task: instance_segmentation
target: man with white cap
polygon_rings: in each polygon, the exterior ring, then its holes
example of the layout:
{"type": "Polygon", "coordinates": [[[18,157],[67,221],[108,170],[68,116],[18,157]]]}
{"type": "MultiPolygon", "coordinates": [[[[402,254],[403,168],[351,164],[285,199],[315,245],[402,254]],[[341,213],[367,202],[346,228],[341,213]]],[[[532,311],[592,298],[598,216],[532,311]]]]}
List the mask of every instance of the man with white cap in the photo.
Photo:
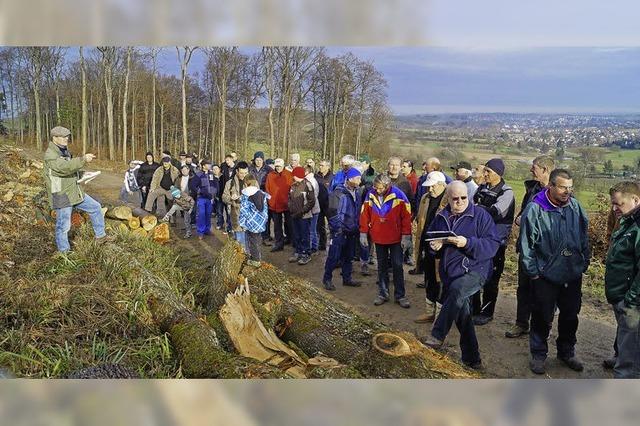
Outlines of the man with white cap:
{"type": "MultiPolygon", "coordinates": [[[[274,252],[283,250],[285,243],[284,230],[283,226],[291,222],[289,216],[288,205],[289,193],[293,180],[293,174],[284,168],[284,159],[278,158],[274,162],[274,170],[268,173],[265,183],[265,190],[271,197],[268,201],[269,211],[273,221],[275,242],[271,251],[274,252]]],[[[292,236],[291,230],[287,228],[287,236],[292,236]]]]}
{"type": "Polygon", "coordinates": [[[97,242],[101,243],[113,241],[112,237],[106,236],[104,219],[101,210],[101,204],[83,192],[78,182],[81,177],[84,166],[95,158],[94,154],[88,153],[81,157],[73,158],[68,149],[68,144],[71,140],[71,133],[69,129],[58,126],[52,129],[50,134],[52,139],[44,156],[44,177],[51,207],[56,213],[55,241],[59,252],[64,253],[70,250],[68,235],[71,225],[71,216],[73,208],[79,209],[88,213],[91,221],[97,242]]]}
{"type": "MultiPolygon", "coordinates": [[[[419,316],[414,321],[417,323],[425,323],[434,321],[436,314],[436,304],[440,298],[440,288],[436,271],[436,267],[437,263],[435,257],[427,251],[428,246],[425,240],[427,237],[427,230],[437,213],[447,206],[447,199],[445,195],[446,183],[445,175],[439,171],[431,171],[423,184],[426,191],[418,205],[418,213],[416,217],[416,243],[415,247],[416,269],[420,268],[424,275],[424,281],[417,286],[426,288],[426,297],[427,311],[419,316]]],[[[411,270],[409,274],[415,274],[411,270]]]]}

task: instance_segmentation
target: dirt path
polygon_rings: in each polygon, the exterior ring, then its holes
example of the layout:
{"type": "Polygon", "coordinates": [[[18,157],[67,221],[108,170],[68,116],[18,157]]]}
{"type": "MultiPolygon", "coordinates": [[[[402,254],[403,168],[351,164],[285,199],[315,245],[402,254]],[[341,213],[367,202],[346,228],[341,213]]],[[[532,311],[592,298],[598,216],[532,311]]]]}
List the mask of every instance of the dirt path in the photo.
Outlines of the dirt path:
{"type": "MultiPolygon", "coordinates": [[[[504,337],[504,332],[514,321],[516,304],[514,283],[507,278],[503,283],[494,318],[488,325],[476,328],[486,376],[500,378],[529,378],[538,377],[528,370],[528,338],[508,339],[504,337]]],[[[585,371],[581,373],[574,372],[561,365],[555,358],[556,325],[549,340],[550,354],[547,363],[547,378],[609,378],[613,375],[601,367],[602,360],[610,356],[615,335],[615,321],[607,306],[600,301],[584,299],[577,337],[577,354],[585,363],[585,371]]],[[[363,277],[357,272],[353,276],[364,284],[359,288],[342,287],[338,271],[334,271],[334,279],[337,289],[333,295],[353,306],[364,314],[383,322],[396,329],[415,333],[419,337],[425,337],[433,324],[416,324],[412,321],[424,308],[424,290],[415,286],[423,277],[405,274],[407,295],[413,306],[409,309],[403,309],[391,302],[376,308],[372,303],[376,295],[376,279],[374,275],[363,277]]],[[[287,246],[284,252],[270,253],[268,247],[263,247],[263,259],[288,272],[304,278],[320,287],[326,254],[315,255],[309,264],[303,266],[287,263],[292,250],[287,246]]],[[[101,175],[87,186],[87,191],[98,200],[113,202],[117,199],[122,181],[121,175],[104,170],[101,175]]],[[[228,237],[219,231],[214,231],[214,236],[201,241],[194,239],[186,241],[180,240],[179,244],[188,244],[211,258],[228,237]]],[[[458,333],[454,326],[445,344],[445,351],[455,358],[459,358],[458,333]]]]}

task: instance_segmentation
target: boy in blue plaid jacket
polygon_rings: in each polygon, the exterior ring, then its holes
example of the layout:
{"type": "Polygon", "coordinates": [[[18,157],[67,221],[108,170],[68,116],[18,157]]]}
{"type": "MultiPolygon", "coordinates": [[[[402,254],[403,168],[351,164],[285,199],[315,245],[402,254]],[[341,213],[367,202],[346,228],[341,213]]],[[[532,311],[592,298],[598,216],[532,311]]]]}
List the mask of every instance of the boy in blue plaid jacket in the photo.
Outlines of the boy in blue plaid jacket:
{"type": "Polygon", "coordinates": [[[240,202],[239,224],[246,232],[246,250],[249,254],[250,258],[247,263],[252,266],[259,267],[261,258],[260,245],[262,240],[261,235],[265,230],[268,217],[268,209],[267,200],[271,197],[267,194],[259,189],[259,184],[253,175],[247,175],[245,178],[245,187],[242,191],[240,202]]]}

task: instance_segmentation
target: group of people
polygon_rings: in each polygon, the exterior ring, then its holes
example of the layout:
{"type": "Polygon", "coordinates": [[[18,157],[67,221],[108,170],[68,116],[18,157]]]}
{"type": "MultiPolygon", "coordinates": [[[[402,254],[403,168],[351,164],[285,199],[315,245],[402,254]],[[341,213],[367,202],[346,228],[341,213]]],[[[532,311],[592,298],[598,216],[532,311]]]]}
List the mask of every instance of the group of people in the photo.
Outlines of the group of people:
{"type": "MultiPolygon", "coordinates": [[[[306,266],[314,255],[326,250],[323,280],[325,290],[334,291],[333,274],[339,268],[343,286],[360,287],[353,275],[353,262],[359,262],[361,275],[370,275],[370,266],[377,264],[377,294],[372,304],[379,306],[390,300],[392,282],[394,301],[405,309],[411,306],[405,293],[404,264],[414,266],[408,273],[424,275],[418,286],[425,288],[426,309],[414,321],[418,323],[434,323],[423,344],[440,349],[454,323],[458,326],[463,363],[472,368],[483,367],[475,328],[493,320],[507,247],[512,241],[512,227],[516,227],[518,262],[517,312],[514,325],[504,334],[510,339],[529,334],[530,370],[537,374],[544,374],[551,325],[558,310],[557,359],[575,371],[584,370],[575,350],[581,299],[582,276],[589,266],[588,217],[573,194],[573,178],[570,170],[555,168],[554,158],[542,155],[534,159],[530,170],[533,179],[524,182],[526,191],[517,215],[513,190],[504,180],[505,163],[496,157],[477,167],[463,161],[453,166],[453,178],[445,174],[437,157],[424,160],[420,177],[410,161],[394,156],[387,160],[387,170],[377,174],[368,156],[345,155],[340,162],[340,169],[333,173],[330,162],[308,159],[303,166],[299,154],[292,154],[287,165],[283,159],[265,159],[263,152],[256,152],[250,162],[239,160],[233,152],[219,165],[182,152],[176,160],[165,150],[159,164],[149,152],[143,163],[132,161],[125,175],[121,195],[124,200],[138,192],[143,209],[164,213],[161,220],[173,222],[175,214],[182,213],[187,239],[194,226],[199,239],[211,234],[213,217],[216,228],[236,239],[247,250],[250,265],[260,265],[262,245],[277,253],[292,244],[290,262],[306,266]]],[[[603,363],[618,377],[640,377],[639,317],[640,313],[640,183],[627,181],[616,184],[610,191],[613,218],[605,281],[607,301],[612,304],[618,324],[614,358],[603,363]]],[[[72,207],[89,212],[97,240],[107,241],[99,203],[81,191],[77,182],[85,164],[93,160],[92,154],[73,159],[67,148],[71,132],[58,126],[51,131],[52,140],[45,156],[45,179],[53,208],[57,210],[56,241],[61,252],[70,250],[66,235],[72,207]]]]}

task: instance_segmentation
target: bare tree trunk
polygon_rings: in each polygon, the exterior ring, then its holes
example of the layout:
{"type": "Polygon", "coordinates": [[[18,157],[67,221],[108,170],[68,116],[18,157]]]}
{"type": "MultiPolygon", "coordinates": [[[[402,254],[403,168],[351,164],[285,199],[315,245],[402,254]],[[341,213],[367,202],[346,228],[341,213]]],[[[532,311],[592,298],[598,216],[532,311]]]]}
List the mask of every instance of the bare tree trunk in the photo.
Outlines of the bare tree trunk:
{"type": "Polygon", "coordinates": [[[42,127],[40,115],[40,99],[39,82],[35,81],[33,86],[33,90],[35,107],[36,131],[36,145],[38,150],[40,151],[43,149],[43,145],[41,137],[42,135],[42,127]]]}
{"type": "Polygon", "coordinates": [[[152,91],[151,114],[151,131],[152,151],[154,155],[157,155],[157,151],[156,140],[157,142],[156,133],[156,75],[155,60],[154,56],[154,63],[152,83],[152,91]]]}
{"type": "Polygon", "coordinates": [[[144,107],[145,123],[145,151],[148,152],[149,150],[149,108],[148,104],[145,99],[144,107]]]}
{"type": "Polygon", "coordinates": [[[87,151],[87,134],[88,118],[87,103],[86,94],[87,86],[86,71],[86,67],[84,58],[83,53],[83,48],[84,47],[80,46],[80,56],[82,79],[82,128],[81,132],[82,136],[82,148],[83,156],[87,151]]]}
{"type": "Polygon", "coordinates": [[[182,90],[182,120],[183,142],[183,150],[186,152],[188,149],[188,141],[187,118],[186,91],[186,87],[187,69],[193,53],[198,47],[191,47],[185,46],[183,56],[180,55],[180,49],[176,47],[177,54],[181,64],[182,90]]]}
{"type": "Polygon", "coordinates": [[[106,104],[107,122],[108,142],[109,156],[109,160],[114,160],[116,155],[115,152],[114,127],[113,104],[113,89],[111,85],[111,71],[105,71],[104,84],[105,84],[106,98],[107,106],[106,104]]]}
{"type": "Polygon", "coordinates": [[[198,152],[200,152],[202,147],[203,138],[203,134],[202,115],[202,111],[200,110],[198,111],[199,121],[199,128],[198,147],[198,152]]]}
{"type": "MultiPolygon", "coordinates": [[[[164,104],[160,104],[160,150],[164,150],[164,104]]],[[[154,154],[156,154],[155,151],[154,154]]]]}
{"type": "Polygon", "coordinates": [[[136,112],[136,104],[135,93],[132,97],[132,103],[131,126],[131,160],[135,159],[136,149],[137,149],[136,142],[136,130],[135,126],[136,112]]]}
{"type": "Polygon", "coordinates": [[[122,101],[122,128],[123,132],[122,153],[122,158],[123,162],[127,163],[127,141],[128,137],[127,130],[128,132],[127,123],[127,105],[128,101],[129,81],[131,64],[131,60],[132,48],[128,46],[127,51],[125,82],[124,91],[122,101]]]}

